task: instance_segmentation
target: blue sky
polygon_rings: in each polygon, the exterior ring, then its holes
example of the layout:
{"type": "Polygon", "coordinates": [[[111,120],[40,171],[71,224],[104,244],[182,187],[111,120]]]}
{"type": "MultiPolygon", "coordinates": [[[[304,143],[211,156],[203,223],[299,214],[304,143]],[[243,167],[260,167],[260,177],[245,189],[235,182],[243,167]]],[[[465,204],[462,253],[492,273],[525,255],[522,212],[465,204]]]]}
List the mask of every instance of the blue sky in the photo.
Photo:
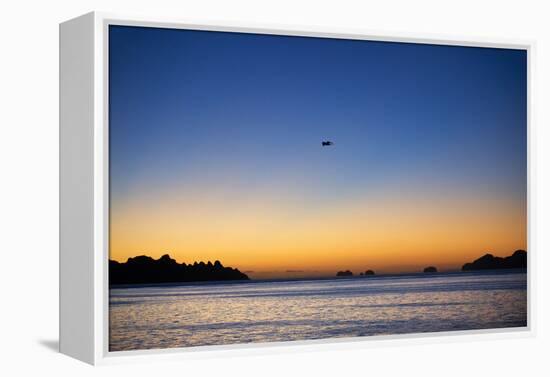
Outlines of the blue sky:
{"type": "Polygon", "coordinates": [[[377,42],[112,26],[110,32],[110,127],[112,188],[115,195],[152,178],[169,181],[184,176],[193,177],[206,169],[235,169],[234,179],[254,180],[297,173],[335,177],[335,181],[322,179],[325,184],[341,184],[346,192],[352,182],[384,181],[386,177],[416,171],[433,172],[437,178],[474,186],[482,184],[506,185],[523,195],[525,190],[526,162],[526,57],[525,51],[377,42]],[[334,140],[335,148],[319,148],[324,139],[334,140]]]}

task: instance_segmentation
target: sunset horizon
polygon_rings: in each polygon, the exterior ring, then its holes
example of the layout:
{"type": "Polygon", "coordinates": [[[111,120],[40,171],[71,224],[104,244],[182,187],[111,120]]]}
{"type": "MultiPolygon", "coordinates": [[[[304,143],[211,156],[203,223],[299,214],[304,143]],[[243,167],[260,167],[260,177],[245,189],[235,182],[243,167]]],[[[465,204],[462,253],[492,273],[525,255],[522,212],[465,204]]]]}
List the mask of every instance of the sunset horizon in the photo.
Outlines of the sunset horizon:
{"type": "Polygon", "coordinates": [[[145,257],[157,260],[167,256],[175,260],[178,264],[194,265],[202,263],[207,264],[220,263],[225,267],[234,268],[245,274],[252,280],[260,279],[289,280],[306,278],[331,278],[335,277],[338,271],[344,271],[348,270],[352,272],[354,276],[360,276],[369,270],[378,275],[396,275],[422,273],[425,268],[429,266],[435,266],[438,272],[460,272],[465,264],[475,260],[485,255],[489,254],[495,257],[505,258],[510,256],[517,251],[525,251],[525,248],[517,248],[511,251],[500,253],[495,253],[490,250],[486,250],[477,254],[472,256],[472,258],[452,264],[430,263],[430,262],[405,265],[401,264],[394,266],[390,266],[383,268],[379,268],[374,264],[362,264],[355,268],[345,264],[340,264],[333,267],[335,268],[317,269],[303,269],[291,268],[275,270],[248,270],[237,265],[225,262],[219,258],[212,259],[190,260],[176,258],[173,254],[168,251],[155,255],[147,253],[138,253],[125,259],[109,259],[119,263],[124,263],[131,259],[139,257],[145,257]]]}
{"type": "Polygon", "coordinates": [[[293,276],[319,274],[327,277],[344,268],[358,272],[369,268],[381,273],[413,272],[432,264],[443,270],[459,269],[461,265],[488,252],[502,257],[518,249],[527,249],[526,138],[526,76],[524,51],[450,46],[189,31],[116,26],[110,31],[110,259],[121,261],[140,254],[156,258],[168,253],[179,262],[218,261],[256,276],[287,277],[291,270],[293,276]]]}

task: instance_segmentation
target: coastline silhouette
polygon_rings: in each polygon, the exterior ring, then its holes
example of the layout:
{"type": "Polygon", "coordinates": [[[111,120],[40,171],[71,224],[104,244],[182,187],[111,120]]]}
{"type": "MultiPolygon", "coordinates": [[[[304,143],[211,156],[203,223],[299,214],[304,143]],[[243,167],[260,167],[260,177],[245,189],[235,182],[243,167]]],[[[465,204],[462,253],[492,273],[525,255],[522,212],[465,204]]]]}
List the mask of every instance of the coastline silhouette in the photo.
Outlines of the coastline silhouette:
{"type": "Polygon", "coordinates": [[[512,255],[504,258],[500,257],[496,257],[488,253],[481,257],[470,263],[467,263],[462,266],[462,271],[482,270],[497,269],[527,269],[527,252],[524,250],[516,250],[512,255]]]}
{"type": "Polygon", "coordinates": [[[145,255],[129,258],[126,262],[122,263],[113,260],[109,260],[109,284],[140,284],[163,283],[195,282],[202,281],[249,280],[249,277],[235,268],[225,267],[218,261],[205,263],[201,261],[193,264],[178,263],[167,254],[157,260],[145,255]]]}
{"type": "MultiPolygon", "coordinates": [[[[192,282],[222,281],[235,280],[250,280],[249,276],[235,268],[223,266],[220,261],[210,262],[194,262],[193,264],[179,263],[167,254],[156,260],[151,257],[143,255],[129,258],[126,262],[120,262],[109,260],[109,285],[126,284],[146,284],[192,282]]],[[[488,253],[477,259],[462,266],[461,271],[505,269],[527,269],[527,252],[523,250],[516,250],[513,254],[507,257],[496,257],[488,253]]],[[[336,277],[355,277],[354,273],[350,270],[343,270],[336,273],[336,277]]],[[[375,272],[371,269],[359,273],[358,277],[374,276],[375,272]]],[[[423,273],[437,273],[438,269],[434,266],[429,266],[423,269],[423,273]]],[[[287,270],[294,272],[299,270],[287,270]]]]}

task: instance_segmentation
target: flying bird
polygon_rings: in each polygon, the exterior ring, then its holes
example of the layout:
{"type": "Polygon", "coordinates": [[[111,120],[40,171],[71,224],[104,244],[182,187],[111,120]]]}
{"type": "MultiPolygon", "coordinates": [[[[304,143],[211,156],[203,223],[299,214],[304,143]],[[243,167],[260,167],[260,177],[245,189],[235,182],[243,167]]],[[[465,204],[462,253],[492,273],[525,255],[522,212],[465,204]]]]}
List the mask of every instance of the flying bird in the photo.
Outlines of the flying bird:
{"type": "Polygon", "coordinates": [[[334,144],[332,141],[322,141],[322,146],[330,146],[334,144]]]}

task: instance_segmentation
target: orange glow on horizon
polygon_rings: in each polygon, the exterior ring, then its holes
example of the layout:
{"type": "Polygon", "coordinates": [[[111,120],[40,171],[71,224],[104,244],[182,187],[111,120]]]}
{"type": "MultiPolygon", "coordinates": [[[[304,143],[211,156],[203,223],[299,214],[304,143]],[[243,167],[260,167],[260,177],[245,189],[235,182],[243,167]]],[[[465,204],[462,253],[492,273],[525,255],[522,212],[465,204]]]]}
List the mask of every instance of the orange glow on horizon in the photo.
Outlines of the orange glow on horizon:
{"type": "Polygon", "coordinates": [[[333,275],[337,270],[348,269],[357,272],[372,269],[378,272],[401,272],[416,271],[428,265],[435,265],[440,269],[456,269],[487,252],[500,256],[510,255],[515,249],[526,249],[526,206],[498,196],[479,198],[446,193],[434,193],[421,195],[417,192],[401,193],[380,193],[364,199],[342,200],[320,206],[310,200],[291,195],[279,196],[274,193],[261,192],[254,195],[221,196],[206,192],[179,192],[175,191],[153,201],[143,198],[134,198],[111,208],[110,257],[120,262],[137,255],[147,255],[157,258],[167,253],[180,262],[210,261],[219,260],[225,265],[260,274],[279,276],[286,271],[300,271],[305,275],[333,275]]]}
{"type": "Polygon", "coordinates": [[[452,192],[436,193],[424,193],[420,191],[372,193],[364,198],[344,198],[320,205],[302,193],[280,193],[275,190],[244,195],[217,195],[215,191],[189,192],[183,190],[160,194],[151,193],[156,199],[151,201],[148,195],[131,198],[111,208],[110,229],[110,258],[119,261],[138,255],[147,255],[157,258],[167,253],[180,262],[192,263],[196,261],[220,260],[223,264],[260,275],[283,277],[288,271],[298,275],[333,275],[337,270],[349,269],[356,273],[370,269],[383,273],[418,271],[428,265],[436,265],[440,270],[457,269],[487,252],[500,256],[510,255],[515,249],[526,249],[526,210],[523,201],[511,201],[503,195],[480,198],[452,192]]]}

